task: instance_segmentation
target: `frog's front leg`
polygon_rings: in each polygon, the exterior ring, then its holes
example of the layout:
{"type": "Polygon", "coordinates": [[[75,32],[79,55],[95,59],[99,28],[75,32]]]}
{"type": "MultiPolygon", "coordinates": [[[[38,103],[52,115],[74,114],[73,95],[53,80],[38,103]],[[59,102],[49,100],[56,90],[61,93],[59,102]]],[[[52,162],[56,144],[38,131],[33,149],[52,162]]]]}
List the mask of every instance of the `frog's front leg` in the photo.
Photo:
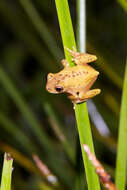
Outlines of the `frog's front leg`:
{"type": "Polygon", "coordinates": [[[93,55],[86,53],[81,53],[74,51],[76,50],[70,50],[68,47],[67,49],[69,53],[70,53],[73,58],[72,59],[75,63],[75,64],[79,65],[83,65],[97,60],[97,57],[94,55],[93,55]]]}
{"type": "Polygon", "coordinates": [[[69,67],[70,66],[67,60],[65,59],[64,58],[61,62],[61,63],[64,67],[65,68],[69,67]]]}
{"type": "Polygon", "coordinates": [[[69,95],[69,97],[72,101],[74,103],[80,103],[84,102],[93,97],[99,94],[101,91],[100,89],[92,89],[94,90],[90,90],[84,93],[85,94],[80,93],[82,94],[79,94],[79,96],[69,95]]]}

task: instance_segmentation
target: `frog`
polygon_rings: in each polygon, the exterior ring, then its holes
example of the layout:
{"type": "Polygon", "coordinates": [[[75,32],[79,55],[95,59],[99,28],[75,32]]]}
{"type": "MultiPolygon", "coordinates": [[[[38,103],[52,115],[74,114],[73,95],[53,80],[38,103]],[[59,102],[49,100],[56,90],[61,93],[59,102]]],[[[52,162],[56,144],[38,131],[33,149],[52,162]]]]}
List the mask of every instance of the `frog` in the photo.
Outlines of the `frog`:
{"type": "Polygon", "coordinates": [[[99,74],[99,72],[95,70],[92,66],[88,65],[88,64],[97,60],[97,59],[96,55],[92,55],[92,54],[78,52],[73,49],[74,50],[72,50],[68,48],[67,49],[72,58],[74,65],[75,66],[71,67],[66,59],[63,59],[61,62],[64,68],[60,71],[57,73],[49,73],[47,77],[46,90],[51,93],[58,94],[62,93],[66,93],[68,94],[68,98],[74,103],[81,103],[86,101],[91,98],[92,98],[100,93],[102,91],[99,89],[90,89],[96,80],[99,74]]]}

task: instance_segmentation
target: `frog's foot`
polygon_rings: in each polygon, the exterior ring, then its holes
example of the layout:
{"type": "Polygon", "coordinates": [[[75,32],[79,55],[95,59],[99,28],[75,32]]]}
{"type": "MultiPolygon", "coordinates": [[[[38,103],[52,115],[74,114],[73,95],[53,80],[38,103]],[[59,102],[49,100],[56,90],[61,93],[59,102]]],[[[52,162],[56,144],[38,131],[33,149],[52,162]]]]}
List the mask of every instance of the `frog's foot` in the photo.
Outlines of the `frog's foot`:
{"type": "Polygon", "coordinates": [[[83,65],[97,60],[97,57],[94,55],[93,55],[86,53],[81,53],[74,51],[76,50],[71,50],[68,48],[67,47],[68,52],[71,54],[72,58],[73,56],[72,61],[76,62],[74,63],[78,65],[83,65]]]}
{"type": "Polygon", "coordinates": [[[61,62],[61,63],[64,67],[65,68],[69,67],[70,66],[67,60],[65,59],[64,58],[61,62]]]}
{"type": "Polygon", "coordinates": [[[81,96],[75,96],[71,95],[67,96],[70,98],[68,99],[71,99],[73,103],[80,103],[84,102],[93,97],[99,94],[101,91],[100,89],[92,89],[94,90],[90,90],[85,93],[85,94],[80,97],[81,96]]]}
{"type": "Polygon", "coordinates": [[[75,47],[73,47],[73,50],[70,49],[66,47],[67,50],[73,58],[74,57],[80,56],[80,53],[76,51],[75,47]]]}

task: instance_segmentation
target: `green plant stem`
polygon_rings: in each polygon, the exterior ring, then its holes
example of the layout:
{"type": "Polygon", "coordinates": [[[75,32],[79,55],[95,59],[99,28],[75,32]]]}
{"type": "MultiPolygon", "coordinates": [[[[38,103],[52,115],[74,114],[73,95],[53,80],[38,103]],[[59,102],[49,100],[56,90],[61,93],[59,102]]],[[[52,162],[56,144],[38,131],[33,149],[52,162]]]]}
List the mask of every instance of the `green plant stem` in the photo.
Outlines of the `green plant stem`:
{"type": "Polygon", "coordinates": [[[127,1],[125,0],[116,0],[119,2],[117,3],[121,3],[120,4],[127,13],[127,1]]]}
{"type": "MultiPolygon", "coordinates": [[[[100,186],[99,183],[98,178],[93,167],[87,157],[83,149],[83,147],[82,145],[85,143],[89,146],[92,152],[94,152],[93,148],[93,144],[90,126],[89,120],[86,103],[84,103],[80,104],[74,105],[77,123],[79,135],[81,146],[83,157],[84,164],[85,166],[87,181],[89,190],[100,190],[100,186]]],[[[65,47],[72,49],[74,46],[76,50],[76,45],[74,35],[71,19],[69,10],[68,1],[66,0],[55,0],[58,16],[61,32],[63,42],[65,53],[66,58],[70,64],[70,66],[73,66],[73,64],[70,56],[65,47]]]]}
{"type": "Polygon", "coordinates": [[[127,160],[127,149],[126,145],[127,137],[127,62],[126,64],[125,74],[124,83],[122,97],[121,107],[120,118],[119,130],[118,145],[117,157],[116,166],[116,185],[118,188],[118,190],[124,190],[125,188],[126,182],[126,178],[127,160]]]}
{"type": "Polygon", "coordinates": [[[3,169],[2,173],[1,188],[0,189],[3,190],[11,190],[11,182],[12,170],[12,166],[13,160],[10,155],[11,154],[5,153],[4,158],[3,169]]]}
{"type": "Polygon", "coordinates": [[[67,0],[55,0],[56,4],[56,5],[58,16],[60,27],[63,43],[65,55],[70,65],[70,66],[74,66],[74,63],[72,62],[72,58],[66,48],[67,46],[69,49],[73,49],[73,46],[76,50],[76,46],[75,39],[73,29],[70,15],[69,8],[67,0]]]}
{"type": "Polygon", "coordinates": [[[88,185],[88,189],[90,190],[94,189],[99,190],[100,188],[98,177],[95,172],[94,168],[93,167],[89,161],[87,156],[82,147],[83,143],[86,143],[90,148],[92,152],[94,152],[92,136],[91,131],[89,120],[87,109],[87,107],[86,103],[84,103],[79,105],[79,104],[75,106],[75,110],[77,123],[81,146],[83,158],[86,174],[87,181],[88,185]]]}

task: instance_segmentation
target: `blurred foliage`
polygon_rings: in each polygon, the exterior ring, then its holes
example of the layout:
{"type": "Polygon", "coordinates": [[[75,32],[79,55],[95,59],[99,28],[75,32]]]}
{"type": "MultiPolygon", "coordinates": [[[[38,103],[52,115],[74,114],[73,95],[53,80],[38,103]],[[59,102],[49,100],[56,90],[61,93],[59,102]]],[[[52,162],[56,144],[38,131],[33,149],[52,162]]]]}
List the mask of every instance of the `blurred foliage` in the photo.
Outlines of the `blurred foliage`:
{"type": "MultiPolygon", "coordinates": [[[[75,184],[74,180],[77,175],[80,176],[82,181],[83,172],[80,147],[79,146],[77,132],[75,126],[75,121],[72,105],[66,97],[66,95],[56,95],[50,94],[45,90],[46,76],[48,72],[57,72],[62,67],[60,61],[64,56],[61,38],[54,0],[43,1],[39,0],[34,1],[30,0],[0,0],[0,64],[0,86],[1,90],[0,97],[0,152],[10,151],[12,155],[15,159],[13,176],[15,176],[13,182],[13,189],[55,189],[74,189],[75,184]],[[38,170],[32,158],[32,153],[36,153],[39,157],[59,180],[59,185],[54,187],[49,185],[38,170]]],[[[120,4],[116,1],[102,0],[103,1],[89,0],[87,4],[87,52],[97,54],[98,60],[91,65],[101,73],[95,85],[102,89],[102,93],[93,100],[99,112],[108,126],[110,133],[107,138],[97,130],[95,125],[92,124],[95,147],[98,157],[109,169],[114,170],[115,162],[117,137],[121,94],[124,72],[127,47],[127,27],[126,22],[127,18],[127,14],[120,4]]],[[[69,0],[73,24],[76,34],[76,1],[69,0]]],[[[81,188],[82,190],[86,184],[82,183],[81,188]]]]}

